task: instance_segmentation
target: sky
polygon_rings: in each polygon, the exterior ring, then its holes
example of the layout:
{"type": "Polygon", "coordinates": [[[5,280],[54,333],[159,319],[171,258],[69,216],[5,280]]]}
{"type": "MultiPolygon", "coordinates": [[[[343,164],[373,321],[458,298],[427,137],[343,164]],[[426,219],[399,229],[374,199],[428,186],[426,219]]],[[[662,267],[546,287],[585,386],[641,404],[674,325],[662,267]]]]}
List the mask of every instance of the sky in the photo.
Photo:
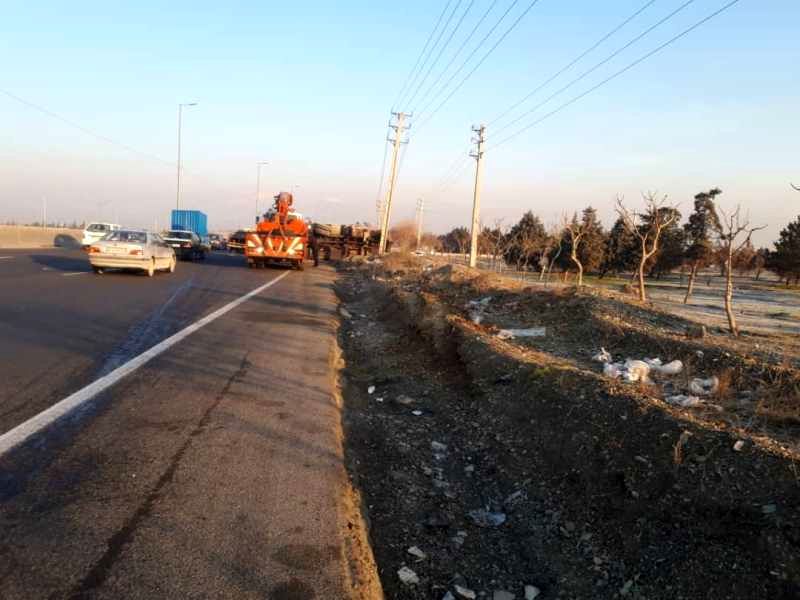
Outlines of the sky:
{"type": "Polygon", "coordinates": [[[665,195],[688,217],[696,192],[720,186],[720,203],[729,210],[740,204],[755,225],[767,225],[754,240],[765,246],[800,212],[800,196],[788,183],[800,183],[800,76],[799,3],[795,0],[742,0],[656,54],[570,104],[559,108],[726,4],[728,0],[537,0],[436,0],[317,2],[0,2],[0,220],[37,221],[46,205],[48,220],[111,220],[131,226],[164,228],[176,203],[177,104],[197,102],[183,111],[181,207],[206,211],[211,229],[230,230],[251,224],[256,210],[257,163],[262,160],[260,209],[280,190],[294,190],[297,208],[314,220],[332,222],[375,221],[390,110],[415,112],[401,156],[391,221],[412,220],[418,197],[425,198],[425,229],[439,233],[470,222],[476,162],[468,157],[473,124],[487,124],[481,199],[482,223],[511,225],[529,208],[549,223],[592,204],[608,226],[613,222],[615,197],[637,207],[645,191],[665,195]],[[551,77],[644,6],[637,16],[560,75],[551,77]],[[676,14],[604,63],[593,68],[676,10],[676,14]],[[503,120],[496,118],[536,88],[542,88],[503,120]],[[423,68],[411,71],[420,55],[423,68]]]}

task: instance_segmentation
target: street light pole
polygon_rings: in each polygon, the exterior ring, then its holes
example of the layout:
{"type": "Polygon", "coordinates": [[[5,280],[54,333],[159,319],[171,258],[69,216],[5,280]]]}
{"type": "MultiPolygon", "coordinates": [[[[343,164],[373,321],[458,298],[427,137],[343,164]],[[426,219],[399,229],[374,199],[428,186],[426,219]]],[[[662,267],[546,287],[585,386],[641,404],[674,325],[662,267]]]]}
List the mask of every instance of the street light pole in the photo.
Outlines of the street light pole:
{"type": "Polygon", "coordinates": [[[182,109],[184,106],[188,107],[197,105],[197,103],[179,103],[178,108],[178,132],[177,155],[177,178],[176,201],[176,209],[180,209],[180,195],[181,173],[181,136],[182,114],[182,109]]]}
{"type": "Polygon", "coordinates": [[[256,191],[255,206],[256,210],[255,215],[256,223],[258,223],[259,215],[260,188],[260,177],[261,167],[270,164],[266,161],[262,161],[257,163],[257,186],[256,191]]]}

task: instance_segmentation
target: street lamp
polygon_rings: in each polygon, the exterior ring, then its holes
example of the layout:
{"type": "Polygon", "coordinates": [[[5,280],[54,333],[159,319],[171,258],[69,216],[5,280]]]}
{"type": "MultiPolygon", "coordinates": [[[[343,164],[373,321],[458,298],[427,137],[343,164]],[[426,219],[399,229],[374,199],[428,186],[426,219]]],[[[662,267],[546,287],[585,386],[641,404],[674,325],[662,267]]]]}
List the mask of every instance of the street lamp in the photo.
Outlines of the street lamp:
{"type": "Polygon", "coordinates": [[[255,203],[256,212],[255,215],[256,223],[258,223],[259,217],[259,212],[260,190],[260,177],[261,167],[270,164],[266,161],[262,161],[257,163],[257,183],[255,203]]]}
{"type": "Polygon", "coordinates": [[[178,135],[177,158],[177,178],[176,201],[176,209],[180,209],[180,194],[181,172],[181,132],[182,110],[183,107],[197,106],[196,102],[192,103],[179,103],[178,108],[178,135]]]}

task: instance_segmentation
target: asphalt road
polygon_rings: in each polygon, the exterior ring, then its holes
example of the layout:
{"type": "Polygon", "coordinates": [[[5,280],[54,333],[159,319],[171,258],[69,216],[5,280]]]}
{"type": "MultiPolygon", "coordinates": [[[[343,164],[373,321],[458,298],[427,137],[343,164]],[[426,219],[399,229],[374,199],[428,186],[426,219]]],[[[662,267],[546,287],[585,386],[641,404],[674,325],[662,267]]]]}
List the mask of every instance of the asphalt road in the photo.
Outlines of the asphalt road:
{"type": "MultiPolygon", "coordinates": [[[[336,301],[332,288],[335,272],[325,267],[292,273],[196,332],[95,398],[86,408],[0,459],[0,598],[277,598],[375,598],[381,593],[352,502],[342,459],[340,417],[335,386],[336,301]]],[[[281,269],[251,270],[244,267],[241,257],[214,255],[204,263],[180,263],[173,275],[91,274],[80,251],[0,251],[0,434],[203,316],[284,273],[281,269]]]]}

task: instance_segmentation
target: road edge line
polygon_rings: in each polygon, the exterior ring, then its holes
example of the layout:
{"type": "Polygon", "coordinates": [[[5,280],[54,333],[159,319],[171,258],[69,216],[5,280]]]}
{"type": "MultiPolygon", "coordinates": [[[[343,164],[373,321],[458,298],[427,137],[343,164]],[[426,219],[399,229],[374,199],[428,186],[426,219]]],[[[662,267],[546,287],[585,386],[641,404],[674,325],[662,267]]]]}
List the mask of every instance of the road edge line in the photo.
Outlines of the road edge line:
{"type": "Polygon", "coordinates": [[[286,271],[270,281],[225,305],[162,341],[103,376],[8,431],[0,436],[0,458],[58,420],[64,417],[142,366],[196,331],[232,310],[251,298],[279,282],[291,272],[286,271]]]}

